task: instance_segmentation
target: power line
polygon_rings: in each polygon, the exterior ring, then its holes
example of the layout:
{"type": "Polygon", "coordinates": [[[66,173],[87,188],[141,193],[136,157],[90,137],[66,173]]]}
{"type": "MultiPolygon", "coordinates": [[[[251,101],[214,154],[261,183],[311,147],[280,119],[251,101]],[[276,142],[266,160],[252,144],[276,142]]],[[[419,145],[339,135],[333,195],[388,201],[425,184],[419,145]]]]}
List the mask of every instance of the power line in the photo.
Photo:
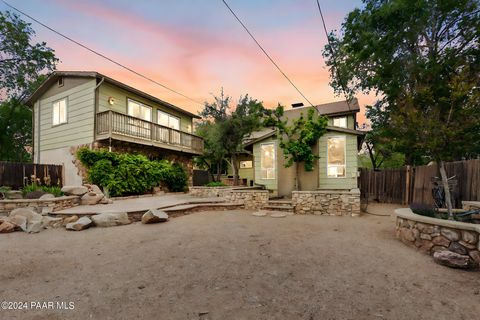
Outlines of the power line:
{"type": "Polygon", "coordinates": [[[324,18],[321,8],[319,0],[316,0],[317,5],[320,15],[325,33],[333,61],[333,67],[335,71],[340,82],[340,84],[344,93],[349,111],[351,111],[350,103],[346,93],[346,88],[340,76],[339,70],[337,64],[336,57],[331,44],[324,18]]]}
{"type": "Polygon", "coordinates": [[[314,106],[299,89],[290,79],[281,69],[278,65],[271,57],[256,39],[246,26],[231,8],[225,0],[221,0],[236,19],[242,26],[249,35],[261,50],[267,57],[278,70],[288,81],[296,90],[310,105],[316,109],[314,106]]]}
{"type": "Polygon", "coordinates": [[[91,48],[56,30],[15,7],[3,0],[1,0],[4,4],[23,15],[29,18],[47,29],[64,38],[85,49],[93,53],[130,72],[149,81],[189,100],[198,104],[203,105],[203,103],[187,96],[186,95],[168,87],[165,85],[143,74],[132,69],[132,68],[128,67],[101,53],[91,48]]]}

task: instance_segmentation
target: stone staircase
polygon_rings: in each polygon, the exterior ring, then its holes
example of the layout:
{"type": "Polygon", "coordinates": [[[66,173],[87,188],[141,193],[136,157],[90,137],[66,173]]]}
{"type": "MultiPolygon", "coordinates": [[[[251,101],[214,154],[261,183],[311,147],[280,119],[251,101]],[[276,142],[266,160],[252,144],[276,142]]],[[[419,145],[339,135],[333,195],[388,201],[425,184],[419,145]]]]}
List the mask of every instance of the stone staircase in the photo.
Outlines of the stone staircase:
{"type": "Polygon", "coordinates": [[[287,214],[292,215],[294,214],[294,208],[292,204],[292,201],[287,199],[272,199],[270,200],[269,200],[267,205],[263,208],[266,210],[273,211],[278,211],[283,212],[287,214]]]}

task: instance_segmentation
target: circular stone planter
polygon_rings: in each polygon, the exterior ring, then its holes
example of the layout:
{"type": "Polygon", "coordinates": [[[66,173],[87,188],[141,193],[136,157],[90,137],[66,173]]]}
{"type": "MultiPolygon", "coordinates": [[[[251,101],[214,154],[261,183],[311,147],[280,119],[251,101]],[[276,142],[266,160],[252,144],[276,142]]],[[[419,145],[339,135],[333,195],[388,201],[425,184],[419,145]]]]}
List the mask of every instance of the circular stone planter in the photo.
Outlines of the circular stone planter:
{"type": "Polygon", "coordinates": [[[435,252],[444,251],[449,251],[460,255],[465,258],[469,257],[475,265],[480,265],[480,244],[479,240],[480,234],[480,225],[428,217],[419,215],[414,213],[409,208],[395,209],[396,223],[396,237],[406,244],[422,252],[433,256],[435,252]]]}

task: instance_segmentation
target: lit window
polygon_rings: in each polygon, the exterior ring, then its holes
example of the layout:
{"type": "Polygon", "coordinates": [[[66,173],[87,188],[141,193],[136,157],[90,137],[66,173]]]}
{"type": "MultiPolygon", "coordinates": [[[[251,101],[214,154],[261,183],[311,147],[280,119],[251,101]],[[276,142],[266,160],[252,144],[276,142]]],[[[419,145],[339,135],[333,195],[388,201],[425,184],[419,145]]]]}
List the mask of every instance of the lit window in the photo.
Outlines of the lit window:
{"type": "Polygon", "coordinates": [[[345,128],[347,128],[347,117],[336,117],[338,118],[333,118],[333,126],[345,128]]]}
{"type": "Polygon", "coordinates": [[[275,179],[275,148],[273,143],[271,144],[265,144],[261,145],[261,157],[260,161],[261,171],[261,179],[275,179]]]}
{"type": "Polygon", "coordinates": [[[252,168],[253,166],[253,162],[251,161],[240,161],[240,168],[244,169],[247,168],[252,168]]]}
{"type": "Polygon", "coordinates": [[[128,100],[128,109],[127,111],[130,116],[144,120],[149,121],[151,121],[151,107],[145,105],[136,101],[129,99],[128,100]]]}
{"type": "Polygon", "coordinates": [[[53,116],[52,123],[53,125],[57,125],[62,124],[67,122],[67,100],[68,99],[64,98],[53,103],[53,116]]]}
{"type": "MultiPolygon", "coordinates": [[[[157,123],[163,126],[177,130],[180,130],[180,118],[174,116],[165,112],[158,110],[157,113],[157,123]]],[[[180,144],[180,138],[181,140],[180,132],[174,131],[168,132],[171,130],[160,129],[160,135],[162,141],[168,142],[176,144],[180,144]],[[170,142],[168,139],[170,136],[170,142]]]]}
{"type": "Polygon", "coordinates": [[[327,141],[327,176],[336,178],[339,177],[346,177],[346,139],[343,135],[343,137],[329,137],[327,141]]]}

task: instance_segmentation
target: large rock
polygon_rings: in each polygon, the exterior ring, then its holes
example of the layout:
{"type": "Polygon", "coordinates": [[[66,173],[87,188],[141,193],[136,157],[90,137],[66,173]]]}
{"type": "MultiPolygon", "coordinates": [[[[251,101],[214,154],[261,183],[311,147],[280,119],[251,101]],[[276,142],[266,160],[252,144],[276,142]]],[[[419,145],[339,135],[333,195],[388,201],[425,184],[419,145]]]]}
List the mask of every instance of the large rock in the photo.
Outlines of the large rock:
{"type": "Polygon", "coordinates": [[[88,228],[92,225],[92,221],[90,218],[86,217],[83,217],[74,222],[70,223],[67,224],[66,227],[67,230],[80,231],[88,228]]]}
{"type": "Polygon", "coordinates": [[[457,242],[452,242],[449,246],[448,248],[450,252],[451,251],[457,253],[461,255],[468,255],[468,250],[460,244],[457,242]]]}
{"type": "Polygon", "coordinates": [[[478,236],[477,233],[471,231],[463,230],[462,231],[462,237],[463,241],[469,244],[476,244],[478,240],[478,236]]]}
{"type": "Polygon", "coordinates": [[[82,196],[88,192],[88,188],[84,186],[63,186],[61,190],[64,194],[69,195],[71,195],[82,196]]]}
{"type": "Polygon", "coordinates": [[[16,225],[6,220],[0,220],[0,233],[7,233],[14,232],[16,227],[16,225]]]}
{"type": "Polygon", "coordinates": [[[21,215],[15,215],[17,216],[10,217],[9,216],[8,221],[14,224],[23,231],[26,231],[27,229],[27,218],[21,215]]]}
{"type": "Polygon", "coordinates": [[[45,194],[44,194],[39,198],[40,200],[51,199],[55,198],[55,196],[53,194],[47,193],[45,194]]]}
{"type": "Polygon", "coordinates": [[[459,241],[460,239],[460,235],[458,231],[452,229],[446,228],[442,228],[441,231],[441,235],[445,236],[448,239],[452,241],[459,241]]]}
{"type": "Polygon", "coordinates": [[[131,223],[126,212],[122,212],[118,213],[103,213],[92,216],[91,218],[94,224],[98,227],[109,227],[129,224],[131,223]]]}
{"type": "Polygon", "coordinates": [[[433,241],[433,244],[440,246],[448,247],[449,246],[451,241],[446,238],[442,236],[438,236],[434,238],[433,237],[432,243],[433,241]]]}
{"type": "Polygon", "coordinates": [[[169,218],[167,213],[164,212],[157,209],[150,209],[143,215],[141,220],[143,224],[157,223],[162,222],[166,222],[169,218]]]}
{"type": "Polygon", "coordinates": [[[439,264],[453,268],[470,269],[474,268],[478,266],[478,264],[474,262],[474,260],[467,255],[460,255],[460,254],[445,250],[446,251],[438,251],[433,254],[434,261],[439,264]]]}
{"type": "Polygon", "coordinates": [[[93,192],[97,194],[103,194],[102,190],[96,185],[92,184],[93,185],[86,185],[91,193],[92,192],[93,192]]]}
{"type": "Polygon", "coordinates": [[[97,194],[93,192],[88,192],[81,197],[81,205],[94,205],[100,202],[104,197],[104,195],[102,194],[97,194]]]}
{"type": "Polygon", "coordinates": [[[42,220],[42,215],[41,215],[37,213],[33,210],[29,208],[19,208],[14,210],[10,213],[9,218],[14,219],[18,216],[22,216],[22,217],[26,218],[26,229],[21,229],[29,233],[35,233],[39,232],[43,229],[42,220]]]}

